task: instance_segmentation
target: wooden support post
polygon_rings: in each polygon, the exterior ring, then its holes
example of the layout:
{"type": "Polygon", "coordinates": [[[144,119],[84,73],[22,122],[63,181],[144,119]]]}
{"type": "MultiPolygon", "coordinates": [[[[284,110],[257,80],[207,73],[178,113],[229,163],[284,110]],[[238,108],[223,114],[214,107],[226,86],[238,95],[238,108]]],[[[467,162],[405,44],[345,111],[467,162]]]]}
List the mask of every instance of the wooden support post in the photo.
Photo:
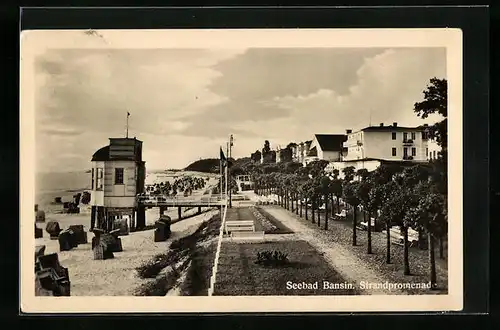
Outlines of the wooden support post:
{"type": "Polygon", "coordinates": [[[182,218],[182,208],[180,207],[178,207],[178,219],[181,220],[182,218]]]}
{"type": "Polygon", "coordinates": [[[159,214],[160,216],[164,215],[165,209],[165,207],[164,206],[160,206],[159,209],[159,214]]]}
{"type": "Polygon", "coordinates": [[[198,209],[198,214],[201,214],[201,206],[199,206],[198,209]]]}

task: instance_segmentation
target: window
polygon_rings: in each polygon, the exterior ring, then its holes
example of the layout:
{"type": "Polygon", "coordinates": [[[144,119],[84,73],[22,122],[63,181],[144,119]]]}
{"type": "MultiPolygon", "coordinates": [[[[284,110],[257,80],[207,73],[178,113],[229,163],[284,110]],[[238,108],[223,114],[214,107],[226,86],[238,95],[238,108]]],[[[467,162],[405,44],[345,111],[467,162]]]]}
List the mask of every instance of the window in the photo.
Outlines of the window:
{"type": "Polygon", "coordinates": [[[426,157],[430,156],[428,154],[428,148],[426,148],[426,157]]]}
{"type": "Polygon", "coordinates": [[[433,158],[436,159],[436,151],[433,151],[433,158]]]}
{"type": "Polygon", "coordinates": [[[403,151],[404,151],[403,156],[405,158],[409,157],[408,156],[408,148],[404,148],[403,151]]]}
{"type": "Polygon", "coordinates": [[[414,146],[411,150],[412,157],[415,157],[416,155],[416,149],[414,146]]]}
{"type": "Polygon", "coordinates": [[[416,134],[417,133],[413,132],[411,134],[411,139],[414,140],[416,139],[416,134]]]}
{"type": "Polygon", "coordinates": [[[91,190],[94,190],[95,173],[94,168],[92,168],[92,169],[91,172],[91,190]]]}
{"type": "Polygon", "coordinates": [[[392,156],[396,156],[396,148],[392,148],[392,156]]]}
{"type": "Polygon", "coordinates": [[[102,190],[103,188],[103,169],[101,168],[97,168],[96,186],[96,190],[102,190]]]}
{"type": "Polygon", "coordinates": [[[422,134],[422,139],[424,140],[428,139],[427,132],[423,131],[422,134]]]}
{"type": "Polygon", "coordinates": [[[119,185],[123,184],[124,169],[122,168],[115,168],[115,185],[119,185]]]}
{"type": "Polygon", "coordinates": [[[403,141],[407,141],[408,135],[408,133],[404,132],[403,135],[403,141]]]}
{"type": "Polygon", "coordinates": [[[392,132],[392,140],[396,140],[396,132],[392,132]]]}

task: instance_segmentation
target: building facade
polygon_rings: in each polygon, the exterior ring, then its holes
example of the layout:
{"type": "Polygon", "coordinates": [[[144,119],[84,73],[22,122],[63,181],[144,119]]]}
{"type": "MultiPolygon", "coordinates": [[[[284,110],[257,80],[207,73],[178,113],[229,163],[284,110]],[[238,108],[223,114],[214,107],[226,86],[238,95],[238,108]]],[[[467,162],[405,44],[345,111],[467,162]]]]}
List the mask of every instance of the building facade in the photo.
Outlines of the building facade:
{"type": "Polygon", "coordinates": [[[310,149],[310,146],[312,142],[312,140],[309,141],[301,142],[291,147],[292,155],[292,161],[300,163],[304,165],[310,149]]]}
{"type": "Polygon", "coordinates": [[[325,160],[331,162],[337,161],[341,161],[343,153],[343,143],[347,140],[347,136],[343,134],[315,134],[315,135],[310,145],[309,155],[315,158],[315,160],[325,160]]]}
{"type": "Polygon", "coordinates": [[[370,126],[355,132],[348,130],[346,131],[347,139],[343,146],[347,148],[347,152],[342,158],[343,161],[350,161],[366,159],[373,159],[395,161],[424,162],[428,160],[428,155],[429,149],[427,133],[425,126],[417,127],[399,127],[396,122],[392,125],[386,126],[382,123],[378,126],[370,126]]]}
{"type": "Polygon", "coordinates": [[[138,227],[145,223],[145,210],[138,207],[136,196],[144,192],[146,171],[145,168],[145,163],[142,159],[142,142],[134,138],[110,138],[109,145],[97,150],[92,157],[91,207],[91,225],[92,229],[96,226],[103,229],[112,230],[114,220],[126,217],[130,220],[130,225],[135,226],[136,219],[138,227]]]}
{"type": "Polygon", "coordinates": [[[429,139],[426,151],[427,159],[430,160],[438,159],[441,148],[434,139],[429,139]]]}

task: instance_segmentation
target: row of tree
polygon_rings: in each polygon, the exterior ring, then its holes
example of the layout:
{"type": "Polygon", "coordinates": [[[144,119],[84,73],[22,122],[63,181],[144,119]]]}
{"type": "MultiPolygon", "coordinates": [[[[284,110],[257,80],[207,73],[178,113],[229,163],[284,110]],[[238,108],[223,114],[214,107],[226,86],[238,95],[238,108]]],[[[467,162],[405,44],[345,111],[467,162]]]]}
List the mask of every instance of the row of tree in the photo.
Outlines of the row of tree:
{"type": "Polygon", "coordinates": [[[444,189],[445,183],[441,181],[443,177],[439,172],[440,167],[434,164],[405,167],[398,165],[382,165],[374,171],[369,172],[365,169],[355,171],[354,167],[343,168],[343,178],[340,177],[340,171],[336,169],[330,172],[325,171],[326,161],[317,161],[298,169],[293,173],[282,172],[264,173],[253,173],[256,193],[263,195],[276,194],[280,205],[309,221],[308,214],[311,210],[311,221],[320,225],[323,219],[323,229],[328,230],[328,221],[341,211],[341,203],[345,203],[352,218],[352,244],[357,245],[357,226],[359,222],[357,210],[361,209],[365,219],[375,218],[375,227],[371,226],[370,219],[367,228],[367,253],[372,254],[372,230],[381,225],[385,228],[387,237],[386,262],[391,264],[391,227],[396,226],[400,227],[403,238],[405,274],[410,275],[408,229],[412,228],[420,233],[420,241],[424,240],[423,233],[427,236],[430,266],[430,280],[435,286],[436,280],[434,253],[434,243],[437,238],[440,243],[440,256],[443,256],[443,241],[447,233],[447,195],[444,189]]]}
{"type": "Polygon", "coordinates": [[[279,204],[301,216],[305,206],[305,217],[308,221],[308,208],[310,208],[313,222],[321,223],[320,209],[324,209],[324,228],[328,229],[329,216],[340,210],[340,202],[345,202],[352,215],[352,244],[357,245],[357,239],[358,209],[368,219],[367,232],[367,253],[372,253],[372,230],[380,226],[385,226],[387,239],[386,250],[386,262],[391,264],[391,227],[398,226],[403,236],[404,256],[404,274],[410,275],[408,231],[411,228],[419,232],[419,242],[423,242],[426,235],[429,255],[430,279],[432,285],[436,286],[436,272],[434,252],[435,239],[439,239],[440,257],[443,257],[443,241],[447,234],[448,223],[447,218],[447,79],[432,78],[427,88],[423,91],[424,99],[414,104],[414,111],[422,120],[433,114],[440,115],[443,119],[428,127],[429,138],[434,139],[441,148],[438,159],[429,163],[411,166],[393,165],[382,165],[377,170],[369,172],[365,169],[355,170],[354,166],[342,169],[342,179],[338,168],[326,173],[325,168],[328,162],[324,161],[313,162],[304,167],[300,164],[290,163],[256,165],[251,163],[241,170],[253,176],[256,192],[260,194],[277,193],[279,204]],[[371,226],[371,217],[375,218],[375,227],[371,226]]]}

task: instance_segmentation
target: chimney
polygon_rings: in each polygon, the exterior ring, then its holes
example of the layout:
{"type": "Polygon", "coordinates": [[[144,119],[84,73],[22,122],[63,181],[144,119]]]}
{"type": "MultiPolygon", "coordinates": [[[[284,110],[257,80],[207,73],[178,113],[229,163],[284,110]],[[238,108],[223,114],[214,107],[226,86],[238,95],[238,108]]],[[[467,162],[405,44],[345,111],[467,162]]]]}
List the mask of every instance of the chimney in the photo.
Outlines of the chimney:
{"type": "Polygon", "coordinates": [[[346,134],[348,134],[352,133],[352,129],[346,129],[346,134]]]}
{"type": "Polygon", "coordinates": [[[384,123],[380,123],[380,127],[383,127],[384,125],[384,123]]]}
{"type": "Polygon", "coordinates": [[[397,122],[393,122],[393,126],[396,127],[397,127],[397,122]]]}

